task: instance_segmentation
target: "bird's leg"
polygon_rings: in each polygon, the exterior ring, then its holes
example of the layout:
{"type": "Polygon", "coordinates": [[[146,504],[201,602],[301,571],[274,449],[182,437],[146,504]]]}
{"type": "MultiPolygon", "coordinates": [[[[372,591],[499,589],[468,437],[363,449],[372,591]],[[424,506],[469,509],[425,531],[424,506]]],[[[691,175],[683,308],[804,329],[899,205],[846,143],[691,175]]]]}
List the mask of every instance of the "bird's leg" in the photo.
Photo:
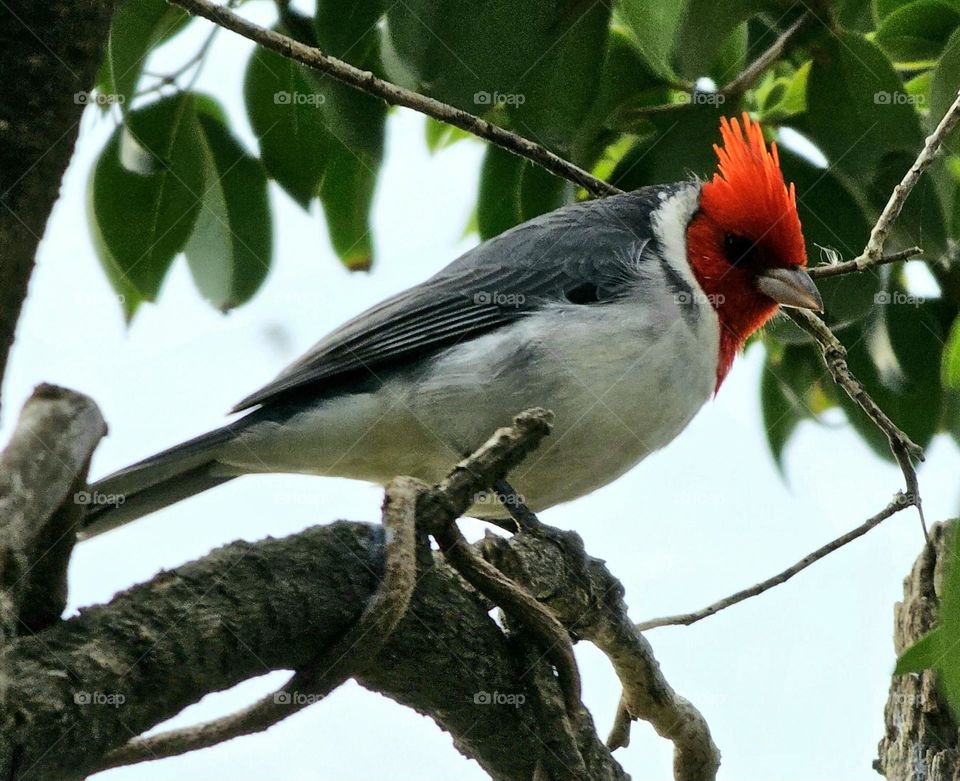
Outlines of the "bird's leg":
{"type": "Polygon", "coordinates": [[[500,479],[493,486],[499,500],[507,510],[521,532],[540,539],[548,540],[558,546],[565,556],[569,557],[585,570],[588,558],[581,538],[576,532],[561,530],[541,522],[535,513],[526,506],[521,495],[517,493],[506,479],[500,479]]]}
{"type": "Polygon", "coordinates": [[[493,489],[496,493],[498,501],[505,507],[520,531],[534,535],[549,527],[545,527],[540,521],[534,512],[529,509],[524,502],[522,497],[516,492],[505,478],[501,478],[494,484],[493,489]]]}

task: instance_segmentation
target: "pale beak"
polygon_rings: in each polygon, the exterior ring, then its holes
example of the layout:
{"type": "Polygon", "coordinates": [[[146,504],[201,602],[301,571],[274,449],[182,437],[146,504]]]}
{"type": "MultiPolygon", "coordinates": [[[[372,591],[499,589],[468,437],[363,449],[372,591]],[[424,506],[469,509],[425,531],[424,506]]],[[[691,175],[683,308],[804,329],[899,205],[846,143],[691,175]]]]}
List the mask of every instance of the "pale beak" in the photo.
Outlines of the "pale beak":
{"type": "Polygon", "coordinates": [[[818,312],[823,312],[823,303],[819,292],[813,280],[802,267],[792,268],[773,268],[756,276],[756,286],[763,293],[783,306],[797,308],[808,309],[818,312]]]}

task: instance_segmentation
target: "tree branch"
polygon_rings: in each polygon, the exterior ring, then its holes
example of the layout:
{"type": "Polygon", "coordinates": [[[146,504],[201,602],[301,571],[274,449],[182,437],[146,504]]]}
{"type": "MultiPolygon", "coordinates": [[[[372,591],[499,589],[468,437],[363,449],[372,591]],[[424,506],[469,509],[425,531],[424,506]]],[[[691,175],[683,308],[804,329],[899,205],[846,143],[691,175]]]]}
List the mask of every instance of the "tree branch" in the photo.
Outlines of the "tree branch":
{"type": "Polygon", "coordinates": [[[60,189],[61,180],[72,155],[85,102],[75,97],[92,86],[106,41],[113,0],[56,0],[52,2],[16,3],[16,13],[7,7],[0,30],[0,137],[0,385],[34,264],[34,256],[60,189]]]}
{"type": "Polygon", "coordinates": [[[913,442],[883,411],[869,395],[860,381],[853,375],[846,361],[846,350],[837,338],[821,319],[806,310],[787,309],[787,313],[798,325],[813,336],[821,347],[823,361],[834,380],[886,436],[891,450],[903,474],[906,486],[905,502],[916,507],[922,522],[924,521],[921,498],[913,459],[924,461],[923,449],[913,442]]]}
{"type": "MultiPolygon", "coordinates": [[[[92,608],[41,633],[6,645],[0,658],[3,704],[0,710],[0,767],[6,779],[78,779],[98,769],[102,757],[123,743],[127,735],[142,733],[213,691],[221,691],[269,670],[304,668],[313,662],[318,648],[332,646],[351,629],[383,579],[385,535],[380,527],[339,521],[279,540],[232,544],[118,595],[107,605],[92,608]]],[[[375,659],[356,677],[361,684],[431,717],[453,736],[458,750],[476,759],[494,779],[508,781],[534,777],[542,740],[552,739],[538,719],[541,699],[562,700],[554,678],[537,685],[524,676],[514,643],[488,615],[489,606],[468,589],[443,560],[425,552],[420,556],[417,585],[408,611],[375,659]],[[489,702],[490,691],[520,696],[520,707],[489,702]]],[[[627,778],[594,732],[587,715],[575,736],[591,780],[627,778]]]]}
{"type": "Polygon", "coordinates": [[[488,615],[489,605],[465,585],[441,557],[430,552],[425,535],[471,504],[478,489],[497,481],[549,432],[549,414],[537,409],[517,417],[513,427],[501,430],[478,452],[455,467],[445,481],[432,489],[406,477],[390,485],[383,510],[386,531],[342,522],[283,540],[233,544],[117,596],[109,605],[85,610],[77,617],[5,646],[0,657],[0,775],[12,778],[75,779],[104,768],[206,746],[266,726],[312,702],[352,675],[361,683],[431,716],[453,735],[459,750],[477,759],[496,780],[528,778],[545,771],[553,779],[622,779],[626,776],[597,736],[588,712],[580,710],[574,720],[565,718],[563,693],[552,670],[542,666],[543,646],[525,643],[522,630],[507,636],[488,615]],[[206,695],[272,669],[296,669],[293,679],[277,693],[232,717],[120,746],[124,735],[141,733],[206,695]],[[491,702],[489,692],[512,692],[513,704],[491,702]],[[413,576],[415,516],[421,533],[413,576]]]}
{"type": "MultiPolygon", "coordinates": [[[[540,598],[572,633],[593,643],[610,659],[624,688],[624,702],[630,715],[649,722],[658,734],[674,742],[674,777],[680,781],[713,781],[721,759],[705,719],[693,705],[676,693],[663,676],[649,643],[634,627],[629,617],[622,584],[609,572],[602,561],[588,556],[578,535],[544,527],[539,533],[522,533],[507,539],[488,534],[479,546],[482,554],[498,568],[540,598]]],[[[618,741],[608,742],[613,748],[626,744],[623,731],[618,741]]]]}
{"type": "Polygon", "coordinates": [[[262,731],[324,697],[355,674],[362,671],[378,654],[406,612],[416,583],[416,532],[415,513],[419,487],[409,478],[396,478],[386,487],[382,519],[385,532],[385,563],[383,579],[355,625],[340,639],[292,677],[282,688],[239,712],[213,721],[144,738],[136,738],[105,756],[99,770],[165,757],[173,756],[212,746],[233,738],[262,731]]]}
{"type": "Polygon", "coordinates": [[[780,585],[811,565],[842,547],[862,536],[896,513],[912,505],[901,491],[894,498],[885,508],[862,524],[810,553],[793,565],[781,572],[761,582],[718,601],[698,611],[652,619],[637,624],[637,629],[641,631],[672,625],[690,625],[747,599],[757,596],[774,587],[780,585]]]}
{"type": "Polygon", "coordinates": [[[0,641],[15,635],[23,628],[34,631],[44,628],[58,619],[66,604],[66,572],[87,495],[83,492],[91,454],[106,432],[106,426],[95,403],[86,396],[51,385],[39,385],[24,405],[15,431],[0,458],[0,631],[0,641]]]}
{"type": "Polygon", "coordinates": [[[769,67],[782,57],[785,52],[790,48],[813,17],[810,11],[804,11],[774,42],[771,46],[752,62],[736,77],[718,90],[722,94],[728,96],[735,96],[746,92],[762,74],[769,67]]]}
{"type": "Polygon", "coordinates": [[[244,19],[227,8],[206,0],[168,0],[194,15],[203,17],[264,47],[346,83],[362,91],[380,98],[390,105],[407,107],[485,139],[517,155],[528,159],[560,177],[568,180],[597,196],[617,194],[622,191],[551,152],[544,147],[470,113],[378,78],[371,72],[362,70],[344,61],[326,54],[318,48],[308,46],[280,33],[260,27],[244,19]]]}
{"type": "MultiPolygon", "coordinates": [[[[815,279],[822,279],[862,271],[856,259],[848,261],[833,263],[825,263],[808,269],[809,275],[815,279]]],[[[921,248],[916,246],[904,250],[880,257],[871,267],[898,262],[920,257],[924,254],[921,248]]]]}
{"type": "Polygon", "coordinates": [[[895,186],[881,214],[873,228],[866,246],[860,256],[852,261],[856,270],[861,271],[876,265],[882,261],[884,245],[893,224],[898,218],[909,195],[922,175],[934,161],[947,137],[960,120],[960,92],[948,109],[933,132],[928,136],[920,153],[899,184],[895,186]]]}
{"type": "MultiPolygon", "coordinates": [[[[921,673],[893,676],[884,713],[885,733],[878,747],[878,757],[874,762],[874,769],[891,781],[953,781],[960,777],[960,741],[956,722],[939,688],[935,670],[926,670],[921,673]]],[[[940,588],[945,564],[950,559],[949,543],[951,530],[956,531],[957,521],[935,525],[930,530],[929,544],[925,545],[903,585],[903,601],[897,604],[894,611],[894,650],[898,655],[934,628],[939,618],[940,588]]]]}

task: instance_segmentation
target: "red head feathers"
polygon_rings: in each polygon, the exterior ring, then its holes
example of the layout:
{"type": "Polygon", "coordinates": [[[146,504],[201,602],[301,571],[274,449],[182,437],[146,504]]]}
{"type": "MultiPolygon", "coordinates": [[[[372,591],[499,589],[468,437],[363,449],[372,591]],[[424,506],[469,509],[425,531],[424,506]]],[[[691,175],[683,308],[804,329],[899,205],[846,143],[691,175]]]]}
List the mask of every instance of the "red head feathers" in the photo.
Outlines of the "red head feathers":
{"type": "Polygon", "coordinates": [[[687,228],[688,257],[695,276],[717,311],[720,324],[720,352],[717,373],[717,387],[727,373],[735,355],[748,337],[775,314],[780,304],[820,309],[819,297],[810,279],[802,269],[806,263],[805,246],[796,205],[794,185],[786,186],[780,166],[776,144],[767,147],[760,127],[744,112],[741,125],[737,119],[721,119],[722,145],[714,145],[719,161],[718,169],[711,180],[702,185],[698,210],[687,228]]]}

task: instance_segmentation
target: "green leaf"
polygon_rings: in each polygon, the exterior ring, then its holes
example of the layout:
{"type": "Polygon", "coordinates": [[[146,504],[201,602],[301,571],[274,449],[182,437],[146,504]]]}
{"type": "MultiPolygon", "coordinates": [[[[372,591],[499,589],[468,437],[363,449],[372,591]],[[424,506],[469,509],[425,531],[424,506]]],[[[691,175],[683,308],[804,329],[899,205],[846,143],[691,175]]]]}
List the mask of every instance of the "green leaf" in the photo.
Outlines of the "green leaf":
{"type": "Polygon", "coordinates": [[[379,34],[376,29],[377,22],[383,15],[385,8],[385,0],[316,0],[315,23],[316,44],[327,53],[355,64],[369,61],[371,55],[378,47],[379,34]]]}
{"type": "Polygon", "coordinates": [[[945,559],[947,563],[942,584],[940,610],[940,625],[941,637],[939,642],[941,653],[937,665],[938,676],[948,703],[955,717],[960,713],[960,566],[956,566],[960,552],[960,537],[955,522],[947,530],[948,536],[945,559]]]}
{"type": "MultiPolygon", "coordinates": [[[[676,71],[681,77],[692,80],[709,74],[729,36],[744,22],[754,15],[773,6],[772,0],[727,0],[719,4],[714,0],[687,0],[678,35],[673,60],[676,66],[676,71]]],[[[739,71],[732,70],[716,74],[719,85],[737,76],[739,71]]]]}
{"type": "Polygon", "coordinates": [[[672,92],[656,74],[648,67],[622,24],[614,24],[610,32],[605,59],[599,81],[597,97],[583,123],[577,143],[578,151],[575,157],[582,162],[595,160],[610,140],[609,130],[634,133],[638,125],[648,123],[642,108],[670,102],[672,92]]]}
{"type": "Polygon", "coordinates": [[[95,215],[93,196],[96,168],[89,175],[86,195],[87,219],[94,249],[109,283],[116,294],[117,300],[121,307],[125,321],[129,324],[144,299],[125,275],[118,261],[113,255],[105,242],[95,215]]]}
{"type": "Polygon", "coordinates": [[[875,0],[875,6],[878,19],[882,20],[898,9],[909,4],[915,0],[875,0]]]}
{"type": "MultiPolygon", "coordinates": [[[[384,129],[388,106],[383,101],[355,89],[333,78],[310,70],[308,77],[323,97],[322,111],[330,134],[343,145],[374,160],[377,168],[383,150],[384,129]]],[[[316,43],[320,48],[361,68],[380,73],[380,34],[376,25],[383,12],[383,0],[356,0],[349,2],[338,0],[321,0],[317,4],[315,23],[316,43]]]]}
{"type": "Polygon", "coordinates": [[[668,80],[676,80],[671,64],[681,22],[683,18],[683,2],[664,2],[660,0],[616,0],[615,9],[617,17],[623,21],[632,34],[634,44],[649,69],[662,78],[668,80]]]}
{"type": "Polygon", "coordinates": [[[791,75],[774,79],[770,89],[763,99],[760,117],[761,122],[777,123],[806,112],[806,103],[807,83],[812,62],[808,61],[791,75]],[[776,89],[778,85],[782,88],[776,89]]]}
{"type": "Polygon", "coordinates": [[[331,242],[342,263],[351,271],[368,271],[373,263],[373,244],[369,219],[376,183],[378,161],[361,152],[355,152],[342,146],[331,150],[320,189],[331,242]]]}
{"type": "Polygon", "coordinates": [[[747,22],[743,22],[732,29],[721,42],[717,54],[706,75],[719,87],[721,87],[743,71],[747,64],[748,58],[748,45],[749,35],[747,22]]]}
{"type": "Polygon", "coordinates": [[[282,56],[262,48],[257,48],[250,59],[245,76],[244,92],[247,115],[259,142],[261,157],[268,174],[296,201],[305,209],[316,195],[322,178],[329,149],[337,142],[330,137],[321,108],[326,98],[305,68],[282,56]]]}
{"type": "MultiPolygon", "coordinates": [[[[914,246],[921,246],[928,255],[935,257],[947,250],[947,228],[945,211],[940,199],[936,180],[932,174],[938,170],[936,162],[932,171],[920,179],[904,204],[900,215],[893,225],[890,238],[885,246],[885,251],[892,252],[914,246]]],[[[869,192],[871,201],[878,211],[884,207],[892,192],[915,161],[917,151],[889,153],[880,161],[877,176],[871,184],[869,192]]]]}
{"type": "Polygon", "coordinates": [[[540,166],[523,159],[519,188],[519,209],[521,221],[526,221],[558,208],[566,202],[571,201],[574,193],[573,186],[540,166]]]}
{"type": "Polygon", "coordinates": [[[941,0],[917,0],[894,11],[884,19],[876,33],[875,40],[893,60],[907,62],[937,58],[944,49],[947,40],[960,23],[960,11],[941,0]]]}
{"type": "MultiPolygon", "coordinates": [[[[957,96],[958,86],[960,82],[960,30],[956,30],[949,39],[943,54],[934,71],[930,88],[930,106],[929,119],[930,129],[940,121],[957,96]]],[[[960,136],[960,132],[955,128],[947,138],[946,147],[952,148],[960,136]]]]}
{"type": "Polygon", "coordinates": [[[786,444],[799,422],[810,417],[814,398],[818,393],[818,384],[823,372],[813,348],[809,346],[788,346],[780,351],[768,348],[761,380],[761,406],[766,437],[778,469],[782,472],[783,468],[782,456],[786,444]]]}
{"type": "MultiPolygon", "coordinates": [[[[940,380],[940,365],[942,338],[937,301],[925,301],[909,294],[899,285],[878,295],[878,317],[864,329],[850,329],[845,334],[849,366],[874,400],[911,439],[923,448],[929,443],[941,422],[944,400],[940,380]]],[[[842,393],[837,395],[852,425],[877,454],[890,461],[891,456],[886,438],[855,404],[842,393]]]]}
{"type": "Polygon", "coordinates": [[[954,390],[960,390],[960,316],[954,320],[943,350],[941,365],[941,383],[945,389],[954,390]]]}
{"type": "Polygon", "coordinates": [[[469,133],[449,124],[427,117],[425,124],[425,138],[428,150],[433,153],[452,145],[461,140],[473,138],[469,133]]]}
{"type": "Polygon", "coordinates": [[[874,0],[834,0],[835,18],[842,28],[863,33],[872,32],[876,26],[873,13],[874,0]]]}
{"type": "Polygon", "coordinates": [[[902,675],[914,673],[920,673],[937,665],[941,658],[942,628],[938,627],[923,636],[912,645],[903,651],[897,660],[894,675],[902,675]]]}
{"type": "Polygon", "coordinates": [[[807,118],[812,137],[831,163],[865,185],[874,178],[884,155],[892,151],[917,152],[923,140],[918,118],[901,81],[889,60],[877,46],[856,33],[842,32],[824,38],[821,48],[815,55],[808,83],[807,100],[807,118]]]}
{"type": "Polygon", "coordinates": [[[680,181],[688,177],[691,172],[704,177],[716,169],[717,160],[711,144],[720,142],[719,125],[721,115],[736,115],[738,108],[733,101],[726,101],[723,95],[702,95],[715,101],[690,103],[673,110],[653,113],[650,118],[654,132],[636,143],[615,168],[610,181],[625,190],[635,189],[645,185],[680,181]]]}
{"type": "MultiPolygon", "coordinates": [[[[833,251],[842,259],[851,259],[859,254],[869,237],[871,226],[859,201],[835,172],[818,168],[801,156],[783,147],[780,151],[781,166],[786,181],[794,183],[797,191],[798,210],[803,228],[809,265],[815,266],[827,259],[829,251],[833,251]]],[[[875,295],[880,288],[880,276],[868,273],[842,276],[820,280],[817,284],[823,298],[826,320],[833,328],[841,328],[861,318],[873,308],[875,295]]],[[[792,322],[785,321],[773,327],[776,334],[789,339],[791,334],[800,334],[792,322]]]]}
{"type": "Polygon", "coordinates": [[[480,10],[472,0],[407,0],[389,6],[383,44],[383,63],[390,78],[406,86],[475,113],[484,111],[506,101],[516,102],[519,96],[517,83],[539,60],[550,54],[549,49],[556,41],[554,25],[576,7],[582,15],[593,5],[585,0],[530,0],[520,3],[509,0],[488,0],[480,10]]]}
{"type": "Polygon", "coordinates": [[[523,161],[518,157],[498,147],[491,145],[486,150],[481,168],[477,208],[477,221],[480,238],[484,240],[491,238],[518,224],[523,221],[520,209],[519,196],[520,184],[523,168],[523,161]]]}
{"type": "Polygon", "coordinates": [[[249,300],[260,287],[270,267],[272,252],[272,227],[265,172],[259,161],[249,155],[215,113],[201,110],[198,114],[201,153],[203,157],[204,187],[201,207],[194,230],[185,248],[185,254],[198,290],[217,308],[226,311],[249,300]]]}
{"type": "Polygon", "coordinates": [[[203,183],[203,159],[199,149],[198,127],[191,94],[182,93],[128,113],[126,125],[114,132],[95,164],[92,187],[92,218],[101,246],[100,258],[117,292],[125,296],[132,286],[143,300],[154,301],[162,281],[176,254],[182,250],[193,229],[199,209],[203,183]]]}
{"type": "Polygon", "coordinates": [[[523,98],[507,108],[512,123],[519,131],[551,149],[563,151],[568,148],[597,94],[606,51],[611,10],[607,3],[578,0],[574,2],[567,0],[541,44],[542,52],[518,78],[511,92],[523,98]]]}
{"type": "Polygon", "coordinates": [[[151,49],[170,38],[185,27],[191,18],[183,9],[170,6],[165,0],[124,0],[113,15],[104,59],[96,79],[96,88],[103,96],[116,96],[121,105],[129,105],[151,49]]]}

